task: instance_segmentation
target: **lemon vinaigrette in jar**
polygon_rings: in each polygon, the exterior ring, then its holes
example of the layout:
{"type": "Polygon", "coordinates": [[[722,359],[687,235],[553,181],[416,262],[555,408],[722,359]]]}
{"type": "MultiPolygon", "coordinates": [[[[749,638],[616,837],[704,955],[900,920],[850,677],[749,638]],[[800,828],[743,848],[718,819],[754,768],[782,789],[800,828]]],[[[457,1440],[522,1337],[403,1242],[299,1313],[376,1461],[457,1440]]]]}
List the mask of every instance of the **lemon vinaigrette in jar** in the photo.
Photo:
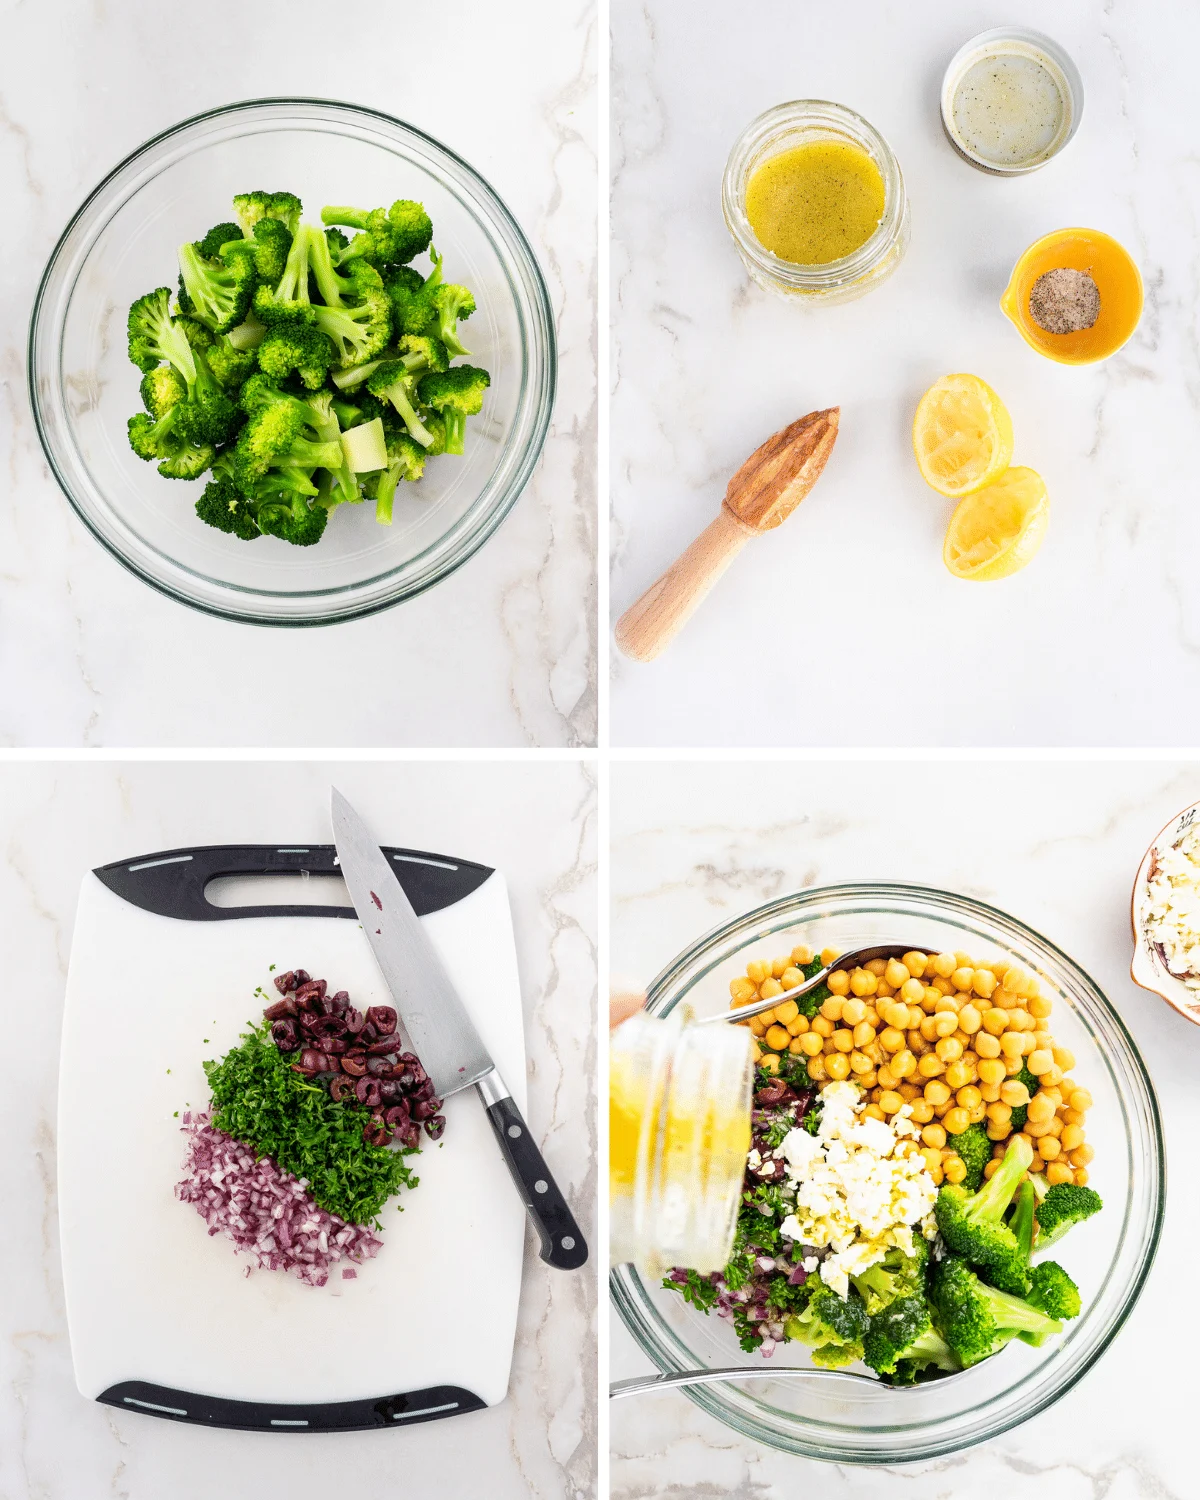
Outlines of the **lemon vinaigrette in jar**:
{"type": "Polygon", "coordinates": [[[753,1037],[745,1028],[726,1025],[696,1025],[690,1008],[682,1004],[663,1017],[637,1014],[613,1032],[610,1059],[610,1244],[613,1263],[632,1262],[644,1273],[658,1277],[677,1265],[711,1273],[723,1269],[731,1254],[751,1134],[753,1037]]]}
{"type": "Polygon", "coordinates": [[[780,295],[825,302],[846,301],[861,296],[892,273],[908,245],[909,215],[903,179],[896,159],[883,137],[857,113],[831,102],[807,100],[780,105],[754,120],[733,147],[721,185],[724,218],[748,272],[761,287],[780,295]]]}

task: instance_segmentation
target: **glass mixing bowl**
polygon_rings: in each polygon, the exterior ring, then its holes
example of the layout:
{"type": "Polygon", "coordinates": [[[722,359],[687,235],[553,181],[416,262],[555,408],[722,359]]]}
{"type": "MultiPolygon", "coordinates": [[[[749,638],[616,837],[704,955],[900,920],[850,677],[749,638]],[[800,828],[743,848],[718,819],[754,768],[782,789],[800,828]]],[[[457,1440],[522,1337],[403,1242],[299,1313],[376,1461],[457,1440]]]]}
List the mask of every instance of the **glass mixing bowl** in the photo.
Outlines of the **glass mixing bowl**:
{"type": "Polygon", "coordinates": [[[367,615],[430,588],[473,555],[511,510],[538,459],[550,421],[556,374],[554,323],[546,287],[527,239],[496,194],[470,166],[411,125],[362,107],[309,99],[275,99],[234,104],[185,121],[138,148],[95,189],[66,228],[42,277],[31,320],[28,368],[34,419],[51,468],[81,519],[110,552],[146,583],[182,602],[219,616],[260,624],[315,625],[367,615]],[[377,525],[372,504],[339,507],[319,545],[301,549],[267,536],[248,544],[201,524],[192,508],[205,483],[166,480],[131,452],[126,421],[139,409],[139,372],[127,359],[125,328],[128,307],[140,294],[177,281],[176,247],[229,217],[234,193],[262,188],[296,192],[311,223],[327,202],[373,207],[405,196],[425,203],[448,279],[470,286],[478,308],[462,331],[473,360],[492,374],[482,413],[469,423],[465,457],[433,459],[419,484],[399,486],[392,526],[377,525]]]}
{"type": "MultiPolygon", "coordinates": [[[[1135,1304],[1156,1251],[1164,1210],[1164,1150],[1158,1106],[1144,1065],[1121,1019],[1089,976],[1050,942],[1010,916],[973,900],[927,888],[869,883],[818,888],[776,900],[710,932],[672,962],[650,985],[648,1010],[663,1015],[685,999],[700,1016],[727,1009],[729,982],[754,958],[770,959],[800,943],[843,950],[897,940],[930,951],[962,950],[981,960],[1004,958],[1032,970],[1053,1006],[1052,1033],[1077,1059],[1071,1074],[1094,1095],[1087,1137],[1096,1150],[1088,1181],[1104,1199],[1104,1211],[1065,1240],[1060,1257],[1081,1288],[1084,1310],[1062,1335],[1038,1350],[1018,1341],[956,1379],[897,1390],[866,1384],[773,1381],[690,1387],[683,1391],[697,1405],[747,1438],[799,1455],[841,1463],[897,1463],[933,1457],[994,1437],[1049,1406],[1076,1383],[1107,1348],[1135,1304]]],[[[677,1296],[622,1264],[609,1279],[613,1302],[638,1345],[660,1370],[808,1362],[801,1347],[784,1343],[766,1363],[758,1353],[742,1353],[725,1321],[699,1313],[677,1296]]]]}

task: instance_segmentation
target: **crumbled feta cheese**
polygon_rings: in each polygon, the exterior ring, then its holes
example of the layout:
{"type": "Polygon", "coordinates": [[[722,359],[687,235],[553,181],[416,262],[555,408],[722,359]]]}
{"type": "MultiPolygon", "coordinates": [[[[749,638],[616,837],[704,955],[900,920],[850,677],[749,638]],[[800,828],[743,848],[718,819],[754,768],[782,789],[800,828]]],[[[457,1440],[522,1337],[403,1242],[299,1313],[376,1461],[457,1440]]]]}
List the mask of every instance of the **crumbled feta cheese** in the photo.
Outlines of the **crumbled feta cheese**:
{"type": "Polygon", "coordinates": [[[820,1264],[821,1278],[842,1296],[848,1295],[850,1276],[862,1273],[894,1247],[909,1255],[913,1253],[912,1225],[929,1223],[937,1190],[922,1155],[909,1149],[897,1156],[897,1147],[916,1132],[905,1110],[888,1122],[864,1116],[865,1097],[849,1082],[834,1082],[821,1091],[822,1112],[816,1137],[799,1127],[789,1132],[782,1145],[789,1186],[795,1193],[794,1208],[780,1226],[784,1237],[833,1251],[820,1264]]]}
{"type": "Polygon", "coordinates": [[[1200,994],[1200,824],[1193,823],[1173,846],[1155,851],[1155,872],[1148,885],[1149,894],[1145,916],[1147,937],[1162,948],[1167,968],[1195,993],[1200,994]]]}

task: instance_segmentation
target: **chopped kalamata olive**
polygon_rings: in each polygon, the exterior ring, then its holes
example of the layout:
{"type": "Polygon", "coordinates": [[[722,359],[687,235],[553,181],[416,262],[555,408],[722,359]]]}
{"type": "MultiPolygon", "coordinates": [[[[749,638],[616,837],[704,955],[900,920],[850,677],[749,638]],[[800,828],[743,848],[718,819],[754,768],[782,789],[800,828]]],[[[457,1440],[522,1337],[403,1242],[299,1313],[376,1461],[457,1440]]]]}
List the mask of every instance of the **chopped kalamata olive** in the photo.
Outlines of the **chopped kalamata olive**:
{"type": "Polygon", "coordinates": [[[345,1024],[342,1018],[335,1014],[317,1016],[311,1023],[313,1033],[323,1038],[334,1036],[344,1036],[346,1032],[345,1024]]]}
{"type": "Polygon", "coordinates": [[[332,998],[337,1013],[340,1014],[345,1011],[349,1003],[349,993],[343,990],[335,993],[332,998]]]}
{"type": "Polygon", "coordinates": [[[399,1127],[397,1131],[397,1139],[402,1147],[407,1150],[415,1150],[420,1148],[420,1126],[416,1123],[411,1121],[407,1126],[399,1127]]]}
{"type": "Polygon", "coordinates": [[[295,989],[298,981],[296,975],[292,970],[274,977],[274,985],[281,994],[285,994],[295,989]]]}
{"type": "Polygon", "coordinates": [[[316,1072],[321,1070],[322,1055],[316,1050],[312,1048],[304,1048],[298,1061],[301,1067],[316,1072]]]}
{"type": "Polygon", "coordinates": [[[368,1019],[364,1019],[364,1024],[359,1033],[360,1039],[365,1045],[370,1043],[378,1038],[379,1033],[372,1023],[368,1019]]]}
{"type": "Polygon", "coordinates": [[[397,1062],[408,1067],[413,1068],[420,1066],[420,1060],[416,1055],[410,1052],[399,1054],[397,1062]]]}
{"type": "Polygon", "coordinates": [[[269,1006],[264,1010],[263,1014],[266,1019],[273,1021],[296,1016],[296,1004],[291,998],[287,997],[269,1006]]]}
{"type": "Polygon", "coordinates": [[[352,1102],[356,1099],[355,1086],[355,1080],[343,1074],[339,1074],[330,1081],[330,1094],[335,1103],[352,1102]]]}
{"type": "Polygon", "coordinates": [[[379,1056],[394,1054],[398,1049],[400,1040],[398,1035],[392,1034],[383,1037],[370,1044],[367,1048],[369,1054],[379,1056]]]}
{"type": "Polygon", "coordinates": [[[788,1090],[788,1084],[782,1079],[777,1077],[772,1079],[769,1083],[757,1091],[755,1099],[758,1104],[765,1106],[777,1105],[783,1100],[788,1090]]]}
{"type": "Polygon", "coordinates": [[[400,1098],[400,1092],[398,1086],[393,1079],[380,1077],[381,1100],[385,1103],[393,1103],[400,1098]]]}
{"type": "Polygon", "coordinates": [[[385,1111],[384,1117],[388,1125],[393,1128],[397,1128],[407,1125],[410,1119],[409,1110],[405,1104],[401,1103],[392,1106],[385,1111]]]}
{"type": "Polygon", "coordinates": [[[415,1080],[411,1069],[399,1070],[393,1067],[392,1075],[403,1092],[407,1093],[415,1087],[415,1080]]]}
{"type": "Polygon", "coordinates": [[[329,1055],[335,1057],[347,1051],[348,1043],[344,1037],[323,1037],[320,1043],[322,1049],[329,1055]]]}
{"type": "Polygon", "coordinates": [[[446,1127],[446,1118],[442,1115],[436,1115],[424,1121],[425,1131],[432,1140],[438,1140],[444,1132],[446,1127]]]}
{"type": "Polygon", "coordinates": [[[311,982],[311,977],[307,970],[301,969],[297,969],[294,973],[293,977],[295,982],[295,986],[297,987],[311,982]]]}
{"type": "Polygon", "coordinates": [[[411,1117],[419,1121],[430,1118],[439,1112],[442,1106],[442,1101],[435,1097],[428,1099],[418,1100],[410,1102],[411,1117]]]}
{"type": "Polygon", "coordinates": [[[378,1056],[368,1056],[366,1065],[368,1074],[381,1080],[391,1074],[391,1064],[387,1058],[378,1056]]]}
{"type": "Polygon", "coordinates": [[[365,1023],[365,1019],[361,1012],[353,1007],[347,1007],[343,1014],[343,1019],[346,1026],[347,1033],[356,1036],[361,1032],[365,1023]]]}
{"type": "Polygon", "coordinates": [[[389,1006],[371,1006],[367,1012],[367,1020],[376,1027],[381,1036],[393,1032],[396,1024],[397,1014],[394,1008],[389,1006]]]}
{"type": "Polygon", "coordinates": [[[413,1089],[418,1089],[428,1081],[428,1074],[420,1064],[418,1063],[409,1067],[406,1071],[411,1072],[413,1081],[411,1087],[413,1089]]]}
{"type": "Polygon", "coordinates": [[[303,1077],[307,1079],[315,1078],[317,1070],[307,1068],[299,1063],[294,1063],[290,1065],[293,1071],[295,1071],[303,1077]]]}
{"type": "Polygon", "coordinates": [[[341,1070],[345,1073],[357,1078],[365,1076],[367,1072],[367,1063],[364,1055],[348,1052],[342,1056],[340,1060],[341,1070]]]}
{"type": "Polygon", "coordinates": [[[378,1115],[372,1117],[363,1128],[363,1138],[369,1144],[376,1146],[386,1146],[391,1138],[391,1132],[378,1115]]]}
{"type": "Polygon", "coordinates": [[[417,1085],[409,1091],[410,1100],[426,1100],[432,1098],[435,1092],[433,1081],[426,1076],[423,1082],[417,1085]]]}
{"type": "Polygon", "coordinates": [[[377,1107],[381,1102],[380,1084],[375,1078],[363,1077],[357,1081],[355,1092],[359,1102],[373,1108],[377,1107]]]}
{"type": "Polygon", "coordinates": [[[295,1050],[298,1045],[295,1022],[291,1018],[276,1019],[272,1025],[271,1034],[273,1039],[280,1051],[287,1052],[295,1050]]]}

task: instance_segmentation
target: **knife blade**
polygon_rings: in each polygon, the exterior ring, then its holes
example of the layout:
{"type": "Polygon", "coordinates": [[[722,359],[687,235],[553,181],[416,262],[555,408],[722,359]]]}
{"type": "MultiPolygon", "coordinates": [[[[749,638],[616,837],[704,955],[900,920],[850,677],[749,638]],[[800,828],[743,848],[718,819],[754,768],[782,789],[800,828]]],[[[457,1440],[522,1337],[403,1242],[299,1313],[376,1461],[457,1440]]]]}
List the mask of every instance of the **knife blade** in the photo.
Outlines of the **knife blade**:
{"type": "Polygon", "coordinates": [[[436,951],[385,856],[358,814],[336,788],[331,788],[331,818],[340,867],[353,904],[412,1044],[440,1098],[476,1085],[503,1156],[541,1241],[540,1258],[558,1269],[575,1269],[586,1263],[588,1252],[584,1237],[436,951]]]}

